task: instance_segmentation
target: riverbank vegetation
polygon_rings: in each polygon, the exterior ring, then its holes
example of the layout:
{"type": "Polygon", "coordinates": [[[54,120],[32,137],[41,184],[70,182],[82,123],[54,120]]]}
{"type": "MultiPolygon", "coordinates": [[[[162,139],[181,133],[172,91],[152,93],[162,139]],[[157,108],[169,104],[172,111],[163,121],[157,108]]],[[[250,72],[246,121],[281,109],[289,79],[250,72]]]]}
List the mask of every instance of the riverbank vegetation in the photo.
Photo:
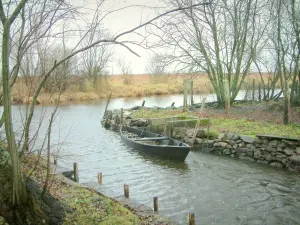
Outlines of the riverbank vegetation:
{"type": "MultiPolygon", "coordinates": [[[[57,201],[63,210],[63,215],[60,222],[62,224],[109,224],[113,223],[118,224],[140,224],[140,219],[130,211],[119,204],[91,190],[86,189],[79,186],[66,184],[62,181],[60,176],[54,175],[50,177],[51,182],[48,188],[48,192],[54,197],[53,201],[57,201]]],[[[46,178],[47,165],[46,161],[34,155],[29,155],[24,162],[24,169],[25,173],[42,186],[46,178]]],[[[51,173],[55,173],[55,171],[51,171],[51,173]]]]}
{"type": "MultiPolygon", "coordinates": [[[[0,2],[1,38],[1,73],[2,77],[0,98],[3,107],[0,125],[3,131],[0,153],[0,193],[0,215],[11,224],[43,224],[50,220],[49,212],[60,211],[50,207],[44,197],[48,190],[51,149],[51,128],[57,109],[52,113],[43,145],[40,149],[47,152],[47,171],[46,180],[41,184],[44,188],[42,193],[38,193],[34,182],[28,179],[24,170],[24,161],[29,152],[34,150],[34,146],[42,121],[47,119],[41,118],[36,131],[31,127],[36,104],[54,103],[96,99],[107,96],[112,93],[114,97],[121,97],[183,93],[183,76],[153,74],[148,78],[149,82],[138,81],[136,76],[131,76],[128,69],[122,75],[106,77],[109,62],[112,58],[113,46],[118,46],[139,57],[137,46],[153,50],[164,46],[165,53],[155,62],[160,62],[160,66],[170,65],[173,74],[178,72],[196,75],[205,71],[205,75],[194,78],[194,93],[215,93],[219,106],[226,108],[227,119],[233,119],[234,112],[229,110],[238,92],[248,85],[262,90],[261,100],[271,101],[280,97],[274,91],[279,82],[284,97],[283,112],[283,120],[285,124],[293,123],[293,110],[290,106],[300,106],[300,65],[299,61],[300,43],[299,3],[294,0],[290,1],[273,0],[259,1],[250,0],[240,1],[219,0],[216,4],[211,1],[164,1],[170,10],[159,15],[148,21],[144,15],[139,17],[141,23],[135,27],[122,29],[116,32],[105,29],[104,23],[110,14],[119,12],[121,8],[109,10],[105,6],[105,1],[98,1],[91,7],[72,2],[43,0],[39,1],[16,0],[16,1],[0,2]],[[17,133],[12,111],[12,103],[28,103],[28,107],[17,133]],[[247,81],[251,70],[258,71],[257,81],[247,81]],[[270,76],[263,78],[263,71],[269,72],[270,76]],[[148,41],[148,37],[157,38],[157,44],[153,39],[148,41]]],[[[105,200],[105,209],[111,212],[104,215],[112,223],[110,215],[120,214],[124,217],[125,211],[116,209],[108,210],[110,203],[105,200]]],[[[233,127],[245,130],[255,126],[242,120],[243,127],[235,123],[233,127]]],[[[143,11],[145,6],[135,6],[143,11]]],[[[34,168],[31,174],[38,174],[34,168]]],[[[273,129],[279,132],[280,126],[273,129]]],[[[258,126],[263,129],[264,123],[258,126]]],[[[287,129],[284,133],[293,132],[287,129]]],[[[298,129],[298,121],[294,128],[298,129]]]]}
{"type": "MultiPolygon", "coordinates": [[[[37,99],[38,104],[52,104],[56,102],[60,94],[60,103],[67,103],[90,100],[95,100],[108,97],[112,92],[112,97],[137,97],[157,95],[163,95],[182,94],[183,92],[185,79],[192,79],[194,84],[193,90],[194,94],[209,94],[213,93],[213,88],[206,74],[177,74],[148,75],[144,74],[138,75],[127,74],[126,81],[124,79],[123,75],[109,75],[96,78],[93,82],[86,76],[69,76],[64,89],[62,93],[45,88],[42,89],[40,94],[37,99]]],[[[21,77],[17,79],[12,91],[12,101],[16,104],[28,104],[32,101],[32,97],[34,92],[34,87],[38,84],[39,78],[23,78],[21,77]]],[[[253,88],[253,82],[257,84],[261,83],[261,76],[259,74],[249,73],[245,80],[242,89],[251,91],[253,88]]],[[[266,80],[272,75],[265,72],[262,76],[262,78],[266,80]]],[[[279,82],[277,82],[275,87],[280,88],[279,82]]],[[[257,89],[258,85],[254,88],[257,89]]]]}
{"type": "Polygon", "coordinates": [[[265,104],[249,104],[246,106],[233,108],[230,116],[226,115],[224,111],[217,108],[205,108],[201,113],[196,108],[194,111],[186,112],[182,112],[182,109],[142,109],[134,112],[133,114],[134,118],[162,118],[172,116],[177,116],[181,117],[192,116],[203,118],[210,118],[211,122],[211,130],[212,130],[218,133],[231,132],[235,132],[244,135],[249,135],[254,136],[258,134],[268,134],[291,137],[300,137],[300,108],[292,108],[292,121],[294,122],[287,125],[282,124],[282,110],[275,110],[269,111],[268,108],[271,107],[265,104]],[[248,110],[248,113],[244,112],[248,110]]]}
{"type": "MultiPolygon", "coordinates": [[[[160,217],[156,216],[139,217],[127,208],[117,202],[94,191],[83,187],[76,183],[65,183],[60,175],[51,175],[48,191],[54,198],[53,201],[57,201],[57,204],[61,205],[63,210],[60,224],[66,225],[73,224],[88,224],[92,225],[97,224],[109,225],[113,224],[120,225],[128,225],[153,224],[159,221],[164,222],[167,224],[172,224],[169,221],[160,217]]],[[[43,159],[35,155],[29,154],[24,162],[24,170],[27,176],[31,176],[31,178],[42,186],[47,175],[46,173],[47,169],[47,162],[43,159]]],[[[55,166],[50,173],[55,174],[55,166]]]]}
{"type": "MultiPolygon", "coordinates": [[[[165,15],[194,7],[199,7],[204,4],[199,4],[184,8],[180,7],[164,13],[149,21],[145,21],[138,26],[112,35],[105,31],[101,23],[106,16],[114,12],[110,11],[103,12],[103,5],[105,1],[98,1],[95,6],[90,8],[91,13],[83,12],[80,7],[72,2],[60,1],[33,1],[19,0],[21,1],[0,2],[0,16],[2,28],[1,41],[1,73],[2,77],[0,98],[3,107],[0,125],[3,131],[0,143],[0,184],[1,188],[0,195],[0,215],[10,224],[59,224],[50,221],[54,219],[61,219],[61,215],[53,219],[52,214],[63,213],[62,205],[47,201],[54,198],[48,194],[50,184],[50,156],[57,154],[52,150],[51,140],[52,124],[56,117],[57,107],[52,112],[43,141],[40,147],[35,146],[37,138],[40,134],[39,129],[42,125],[44,118],[40,118],[36,131],[31,128],[35,107],[39,102],[39,97],[43,91],[50,93],[47,97],[57,94],[57,105],[69,82],[66,76],[73,74],[72,69],[77,68],[76,63],[86,57],[92,56],[88,62],[85,73],[93,70],[96,75],[103,74],[103,69],[97,62],[97,65],[90,63],[96,59],[106,58],[100,48],[105,47],[120,46],[133,54],[138,55],[131,47],[131,34],[135,34],[142,28],[165,15]],[[35,174],[40,174],[35,166],[29,176],[24,169],[24,161],[30,152],[40,153],[46,151],[46,177],[39,185],[29,177],[35,174]],[[13,117],[12,106],[14,98],[13,93],[20,98],[14,101],[23,102],[22,95],[28,99],[29,105],[21,120],[21,124],[17,125],[20,129],[15,133],[16,125],[13,117]],[[16,81],[22,84],[18,90],[16,81]],[[73,42],[66,39],[74,36],[73,42]]],[[[93,82],[95,76],[91,76],[88,81],[93,82]]],[[[119,211],[110,211],[113,216],[119,211]]],[[[114,219],[110,219],[109,224],[115,223],[114,219]]],[[[95,89],[98,85],[93,83],[95,89]]]]}

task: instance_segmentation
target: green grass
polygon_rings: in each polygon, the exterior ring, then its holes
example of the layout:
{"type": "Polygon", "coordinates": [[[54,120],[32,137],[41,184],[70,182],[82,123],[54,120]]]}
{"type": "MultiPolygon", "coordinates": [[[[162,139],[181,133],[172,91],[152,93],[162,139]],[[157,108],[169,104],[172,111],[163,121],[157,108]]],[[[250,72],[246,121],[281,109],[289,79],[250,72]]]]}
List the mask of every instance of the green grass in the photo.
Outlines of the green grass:
{"type": "Polygon", "coordinates": [[[3,217],[0,216],[0,225],[8,225],[5,221],[3,217]]]}
{"type": "MultiPolygon", "coordinates": [[[[88,225],[131,225],[152,224],[156,221],[162,221],[162,223],[154,223],[157,224],[173,224],[164,218],[154,216],[140,217],[121,204],[109,198],[90,189],[78,186],[72,186],[65,184],[58,176],[53,176],[51,179],[51,184],[49,187],[49,193],[58,200],[65,210],[62,224],[65,225],[81,224],[88,225]]],[[[33,178],[43,184],[46,175],[45,170],[46,160],[41,159],[38,164],[36,173],[33,174],[33,178]]],[[[38,159],[36,155],[29,155],[24,162],[24,171],[30,172],[38,159]]],[[[3,221],[0,215],[0,225],[7,225],[3,221]]]]}
{"type": "Polygon", "coordinates": [[[61,202],[68,208],[72,208],[72,213],[67,213],[63,224],[67,225],[68,224],[100,224],[107,225],[112,224],[119,225],[136,224],[140,224],[140,219],[128,209],[104,196],[90,190],[84,188],[78,187],[62,186],[60,190],[61,202]]]}
{"type": "Polygon", "coordinates": [[[300,137],[300,127],[294,124],[289,125],[275,124],[265,122],[255,121],[248,121],[244,119],[240,119],[236,120],[220,118],[212,118],[212,127],[218,131],[221,132],[227,131],[230,132],[235,132],[241,134],[254,136],[258,134],[267,134],[283,136],[294,137],[300,137]]]}
{"type": "MultiPolygon", "coordinates": [[[[242,135],[249,135],[254,136],[258,134],[266,134],[282,136],[293,137],[300,137],[300,126],[297,124],[284,125],[282,124],[276,124],[258,121],[249,121],[245,119],[235,119],[215,118],[211,118],[211,128],[215,133],[228,132],[234,132],[238,133],[242,135]]],[[[132,114],[136,118],[159,118],[171,116],[181,116],[185,117],[192,116],[196,115],[192,113],[184,113],[180,110],[151,110],[140,110],[132,114]]]]}
{"type": "MultiPolygon", "coordinates": [[[[129,210],[120,204],[92,190],[78,186],[71,186],[63,183],[59,177],[52,177],[52,182],[49,191],[51,195],[58,199],[59,202],[66,208],[64,220],[62,224],[64,225],[83,224],[87,225],[106,224],[126,224],[141,224],[139,217],[129,210]]],[[[45,180],[46,173],[45,172],[45,160],[41,159],[36,171],[32,174],[33,178],[42,182],[45,180]]],[[[36,155],[30,155],[25,162],[27,166],[25,171],[30,172],[37,159],[36,155]]],[[[1,225],[1,218],[0,221],[0,225],[1,225]]]]}
{"type": "Polygon", "coordinates": [[[143,109],[133,112],[133,116],[136,118],[162,118],[175,116],[178,117],[182,117],[179,119],[185,119],[189,116],[188,113],[184,112],[181,111],[183,110],[173,109],[168,110],[156,109],[143,109]]]}

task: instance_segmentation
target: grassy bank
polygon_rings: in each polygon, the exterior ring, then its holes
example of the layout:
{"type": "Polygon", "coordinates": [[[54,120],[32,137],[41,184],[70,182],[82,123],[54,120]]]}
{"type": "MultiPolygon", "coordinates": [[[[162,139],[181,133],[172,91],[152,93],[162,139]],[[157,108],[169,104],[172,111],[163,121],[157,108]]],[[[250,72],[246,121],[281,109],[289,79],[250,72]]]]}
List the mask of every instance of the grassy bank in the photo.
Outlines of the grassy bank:
{"type": "Polygon", "coordinates": [[[4,218],[0,216],[0,225],[7,225],[7,224],[4,220],[4,218]]]}
{"type": "MultiPolygon", "coordinates": [[[[49,192],[63,208],[63,212],[58,213],[63,213],[64,217],[61,224],[66,225],[80,224],[93,225],[99,224],[104,225],[135,225],[150,224],[148,225],[157,224],[172,224],[171,222],[157,215],[147,216],[144,217],[138,216],[127,208],[117,202],[98,193],[92,190],[84,188],[79,185],[66,184],[62,179],[62,176],[55,175],[51,175],[48,188],[49,192]]],[[[31,178],[37,182],[42,188],[46,177],[46,162],[34,155],[29,155],[24,162],[24,170],[27,175],[31,174],[31,178]],[[36,163],[38,167],[35,167],[36,163]]],[[[0,217],[0,225],[6,224],[3,218],[0,217]]]]}
{"type": "MultiPolygon", "coordinates": [[[[235,114],[235,118],[227,118],[222,115],[220,116],[216,114],[210,113],[205,109],[201,117],[210,118],[212,123],[211,130],[218,133],[227,132],[234,132],[238,133],[242,135],[249,135],[254,136],[257,134],[269,134],[281,136],[294,137],[300,137],[300,125],[293,123],[289,125],[286,125],[269,122],[260,121],[258,117],[257,120],[250,120],[246,118],[236,118],[237,116],[235,114]]],[[[141,110],[134,112],[134,118],[159,118],[171,116],[200,116],[196,112],[188,113],[183,113],[182,110],[156,110],[149,109],[145,110],[141,110]]]]}
{"type": "MultiPolygon", "coordinates": [[[[95,83],[91,82],[86,77],[70,76],[65,83],[64,90],[60,98],[61,103],[65,103],[89,100],[95,100],[106,97],[112,92],[112,97],[138,97],[156,95],[167,95],[183,93],[183,85],[184,79],[191,78],[191,75],[165,75],[161,76],[139,75],[127,75],[126,79],[121,75],[112,75],[97,79],[95,83]]],[[[12,92],[12,99],[14,103],[25,104],[31,102],[34,91],[39,82],[39,78],[18,78],[12,92]]],[[[213,91],[210,81],[206,75],[193,75],[194,87],[194,94],[205,93],[212,93],[213,91]]],[[[38,103],[43,104],[51,104],[56,102],[58,97],[57,90],[48,84],[43,88],[39,97],[38,98],[38,103]]],[[[249,74],[246,79],[243,89],[246,87],[252,87],[253,78],[257,85],[260,81],[260,76],[257,74],[249,74]]],[[[263,79],[267,79],[269,75],[265,74],[263,79]]]]}

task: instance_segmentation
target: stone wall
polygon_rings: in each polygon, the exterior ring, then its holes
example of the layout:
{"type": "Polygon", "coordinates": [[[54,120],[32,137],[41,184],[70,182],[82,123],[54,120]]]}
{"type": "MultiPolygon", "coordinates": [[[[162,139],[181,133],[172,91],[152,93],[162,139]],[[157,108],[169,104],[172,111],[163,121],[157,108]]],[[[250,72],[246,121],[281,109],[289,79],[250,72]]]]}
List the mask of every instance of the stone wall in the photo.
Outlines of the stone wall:
{"type": "Polygon", "coordinates": [[[173,129],[177,129],[175,128],[178,127],[181,129],[187,128],[186,130],[193,128],[196,124],[198,120],[198,118],[196,117],[168,117],[164,118],[154,118],[148,119],[148,124],[149,122],[148,129],[155,133],[163,133],[164,131],[169,135],[171,135],[173,129]]]}
{"type": "MultiPolygon", "coordinates": [[[[223,133],[213,140],[208,140],[206,132],[203,130],[198,130],[194,139],[193,140],[194,129],[190,129],[189,127],[194,127],[196,121],[193,117],[190,120],[174,121],[174,118],[168,118],[167,122],[166,118],[158,119],[132,119],[130,111],[125,111],[123,117],[123,123],[132,126],[146,127],[148,125],[147,129],[152,130],[153,131],[153,127],[158,128],[153,132],[161,133],[163,132],[166,122],[172,124],[171,128],[168,133],[172,134],[173,138],[181,140],[193,146],[194,150],[208,151],[212,153],[225,155],[259,163],[269,164],[271,166],[281,168],[286,168],[290,170],[300,172],[300,139],[268,135],[257,135],[256,137],[241,135],[234,133],[223,133]]],[[[120,121],[119,115],[118,111],[108,111],[104,118],[103,123],[108,127],[117,127],[120,121]]]]}
{"type": "Polygon", "coordinates": [[[254,161],[260,163],[268,164],[271,166],[281,168],[286,168],[290,170],[300,172],[300,139],[268,135],[257,135],[256,137],[241,135],[234,133],[223,133],[219,135],[217,139],[211,140],[206,139],[204,131],[198,130],[195,140],[192,139],[193,129],[186,131],[183,141],[189,144],[193,142],[194,150],[204,150],[212,153],[224,155],[250,161],[254,161]]]}

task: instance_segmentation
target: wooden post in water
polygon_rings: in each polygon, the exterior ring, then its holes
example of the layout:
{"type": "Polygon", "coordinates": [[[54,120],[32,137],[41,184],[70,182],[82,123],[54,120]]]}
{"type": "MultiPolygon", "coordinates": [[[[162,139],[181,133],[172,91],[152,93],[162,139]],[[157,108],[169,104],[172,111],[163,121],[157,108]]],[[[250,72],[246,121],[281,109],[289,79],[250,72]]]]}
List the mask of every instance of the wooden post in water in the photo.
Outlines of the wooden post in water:
{"type": "Polygon", "coordinates": [[[154,197],[153,199],[154,207],[154,212],[158,212],[158,197],[154,197]]]}
{"type": "Polygon", "coordinates": [[[187,213],[188,223],[188,225],[195,225],[195,218],[194,213],[187,213]]]}
{"type": "Polygon", "coordinates": [[[111,92],[110,94],[107,102],[103,116],[103,119],[105,115],[110,101],[112,94],[111,92]]]}
{"type": "Polygon", "coordinates": [[[55,155],[54,158],[54,165],[57,165],[57,159],[55,155]]]}
{"type": "Polygon", "coordinates": [[[100,171],[98,174],[98,184],[101,184],[102,186],[102,173],[100,171]]]}
{"type": "Polygon", "coordinates": [[[142,105],[143,108],[145,104],[145,100],[143,100],[142,105]]]}
{"type": "Polygon", "coordinates": [[[75,182],[79,182],[78,166],[78,164],[76,162],[73,164],[74,176],[74,180],[75,182]]]}
{"type": "Polygon", "coordinates": [[[124,185],[124,194],[126,198],[129,198],[129,185],[125,184],[124,185]]]}

